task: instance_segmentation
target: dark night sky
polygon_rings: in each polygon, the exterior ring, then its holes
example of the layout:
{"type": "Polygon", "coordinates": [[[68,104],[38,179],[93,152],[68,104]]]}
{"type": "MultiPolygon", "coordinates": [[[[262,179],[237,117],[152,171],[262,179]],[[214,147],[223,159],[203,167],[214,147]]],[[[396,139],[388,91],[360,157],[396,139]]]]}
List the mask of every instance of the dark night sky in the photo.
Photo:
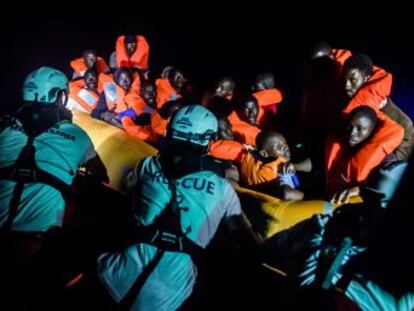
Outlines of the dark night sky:
{"type": "Polygon", "coordinates": [[[414,112],[408,96],[414,85],[412,56],[414,49],[414,41],[409,34],[413,26],[408,18],[380,18],[373,14],[337,14],[332,9],[332,14],[322,13],[305,15],[296,13],[295,9],[276,11],[262,2],[252,9],[247,5],[241,6],[232,1],[223,10],[219,5],[193,6],[188,13],[177,15],[165,8],[162,14],[154,14],[154,10],[148,10],[149,14],[134,14],[132,9],[126,18],[109,18],[98,13],[92,18],[81,20],[69,15],[40,18],[26,13],[10,23],[2,20],[2,36],[7,44],[2,47],[3,59],[3,70],[1,88],[3,96],[0,112],[11,111],[19,103],[20,89],[25,75],[40,66],[49,64],[70,74],[69,61],[80,56],[83,49],[91,47],[97,49],[98,53],[107,58],[113,49],[116,37],[127,29],[145,34],[151,46],[150,63],[153,73],[157,73],[167,64],[177,64],[199,87],[207,87],[220,75],[233,75],[241,84],[248,85],[254,74],[263,69],[273,70],[277,78],[278,84],[286,94],[286,101],[296,105],[301,99],[301,73],[305,59],[312,45],[321,39],[326,40],[334,46],[368,54],[378,66],[382,67],[394,74],[394,96],[399,104],[414,117],[414,112]]]}

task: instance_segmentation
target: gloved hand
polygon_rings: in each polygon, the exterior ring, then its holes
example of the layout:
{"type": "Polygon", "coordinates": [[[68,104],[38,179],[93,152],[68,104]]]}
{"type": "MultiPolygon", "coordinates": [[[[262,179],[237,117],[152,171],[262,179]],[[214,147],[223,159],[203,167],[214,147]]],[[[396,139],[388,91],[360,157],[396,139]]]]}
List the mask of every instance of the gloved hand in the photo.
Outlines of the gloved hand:
{"type": "Polygon", "coordinates": [[[128,108],[128,109],[122,112],[117,114],[117,118],[120,120],[122,120],[123,117],[131,117],[133,119],[137,117],[138,116],[136,112],[135,112],[133,108],[128,108]]]}

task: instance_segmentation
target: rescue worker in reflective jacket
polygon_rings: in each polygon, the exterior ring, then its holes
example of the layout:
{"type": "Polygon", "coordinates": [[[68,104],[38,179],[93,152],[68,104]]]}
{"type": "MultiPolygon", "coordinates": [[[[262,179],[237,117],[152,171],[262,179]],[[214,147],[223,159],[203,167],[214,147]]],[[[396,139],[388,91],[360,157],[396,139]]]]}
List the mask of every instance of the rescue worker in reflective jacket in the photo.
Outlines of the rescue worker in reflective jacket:
{"type": "Polygon", "coordinates": [[[218,125],[215,116],[201,105],[189,105],[178,110],[172,118],[167,131],[168,144],[166,149],[158,155],[145,158],[128,177],[127,186],[130,190],[133,203],[133,219],[141,227],[144,234],[121,252],[102,254],[98,259],[98,270],[99,278],[115,301],[122,306],[135,310],[176,310],[191,295],[197,276],[196,263],[217,231],[219,224],[223,222],[230,231],[251,247],[257,246],[258,242],[241,210],[239,200],[233,188],[223,177],[220,167],[207,154],[207,148],[210,140],[216,137],[218,125]]]}
{"type": "MultiPolygon", "coordinates": [[[[2,288],[6,288],[0,306],[8,305],[5,299],[18,296],[12,302],[15,309],[25,309],[36,300],[42,300],[42,304],[50,300],[51,290],[42,290],[43,286],[53,286],[51,282],[47,281],[53,268],[44,263],[45,254],[50,245],[49,241],[63,224],[66,202],[71,192],[71,186],[80,165],[94,159],[96,155],[90,137],[78,126],[71,123],[72,115],[65,107],[68,88],[68,79],[61,71],[48,67],[41,67],[28,75],[23,86],[23,97],[24,105],[17,112],[16,117],[3,117],[1,121],[0,134],[0,271],[2,288]],[[43,292],[48,292],[48,300],[43,297],[43,292]]],[[[53,263],[59,265],[58,261],[53,263]]]]}
{"type": "Polygon", "coordinates": [[[68,81],[65,75],[60,71],[47,67],[43,67],[31,73],[26,79],[23,88],[23,99],[26,103],[18,113],[16,119],[9,120],[0,134],[0,166],[1,174],[0,184],[1,188],[0,199],[0,229],[5,230],[31,232],[43,232],[54,226],[61,226],[65,207],[64,192],[71,184],[79,166],[96,155],[91,141],[86,133],[78,126],[71,123],[71,113],[64,108],[64,103],[67,99],[68,81]]]}

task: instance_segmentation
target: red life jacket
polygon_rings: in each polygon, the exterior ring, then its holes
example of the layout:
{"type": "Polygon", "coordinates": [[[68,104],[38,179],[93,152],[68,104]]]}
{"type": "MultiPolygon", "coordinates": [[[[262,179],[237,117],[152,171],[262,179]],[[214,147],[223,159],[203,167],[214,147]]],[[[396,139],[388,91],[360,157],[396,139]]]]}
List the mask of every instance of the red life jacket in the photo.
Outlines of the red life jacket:
{"type": "Polygon", "coordinates": [[[84,80],[80,79],[81,80],[77,80],[69,82],[69,100],[68,105],[77,110],[79,110],[90,114],[97,104],[99,99],[99,94],[101,90],[100,90],[98,86],[98,92],[86,88],[84,80]],[[72,105],[71,101],[77,104],[76,105],[72,105]]]}
{"type": "Polygon", "coordinates": [[[125,102],[127,103],[129,107],[132,107],[137,115],[147,112],[149,113],[153,110],[147,104],[140,94],[140,87],[141,83],[139,75],[136,75],[132,83],[129,91],[125,98],[125,102]]]}
{"type": "Polygon", "coordinates": [[[341,66],[342,67],[347,59],[352,56],[352,55],[351,51],[347,50],[339,49],[333,49],[333,54],[334,60],[338,62],[341,66]]]}
{"type": "Polygon", "coordinates": [[[153,111],[151,114],[151,125],[153,133],[159,137],[161,137],[165,135],[167,129],[168,123],[168,119],[163,119],[159,113],[158,111],[154,110],[153,111]]]}
{"type": "Polygon", "coordinates": [[[327,190],[329,197],[335,193],[350,187],[359,185],[365,181],[371,171],[381,164],[385,157],[392,153],[401,143],[404,136],[404,130],[402,126],[392,120],[380,111],[378,114],[378,122],[377,127],[371,137],[354,150],[350,150],[350,147],[345,145],[338,137],[333,137],[329,138],[326,146],[326,164],[327,190]]]}
{"type": "Polygon", "coordinates": [[[357,107],[363,105],[369,106],[373,109],[378,112],[380,109],[380,104],[390,95],[392,86],[392,74],[391,74],[380,68],[374,66],[374,71],[372,76],[362,86],[356,93],[344,109],[343,113],[347,114],[357,107]]]}
{"type": "Polygon", "coordinates": [[[125,36],[118,36],[116,43],[116,64],[118,68],[125,67],[130,68],[134,68],[146,71],[148,69],[149,53],[149,46],[144,36],[136,36],[137,43],[137,47],[134,53],[130,56],[127,55],[125,46],[124,41],[125,36]]]}
{"type": "Polygon", "coordinates": [[[232,130],[235,136],[235,140],[239,141],[241,143],[250,144],[248,145],[256,146],[256,137],[261,131],[260,127],[254,126],[240,119],[236,111],[234,111],[229,115],[228,119],[229,121],[232,125],[232,130]]]}
{"type": "Polygon", "coordinates": [[[127,133],[132,136],[145,141],[149,143],[156,143],[158,140],[158,136],[154,133],[153,133],[151,125],[142,125],[144,126],[136,125],[134,122],[131,117],[124,117],[121,121],[124,128],[127,133]]]}
{"type": "Polygon", "coordinates": [[[114,82],[113,78],[111,74],[99,74],[99,86],[105,94],[106,103],[109,110],[113,110],[116,114],[124,111],[129,108],[133,108],[138,110],[140,109],[137,105],[136,99],[138,90],[134,89],[132,83],[130,88],[126,91],[114,82]]]}
{"type": "Polygon", "coordinates": [[[171,85],[168,79],[157,79],[155,85],[156,83],[157,93],[157,108],[160,109],[166,102],[180,98],[181,98],[181,95],[177,93],[177,92],[171,85]]]}
{"type": "Polygon", "coordinates": [[[277,114],[277,109],[278,105],[282,102],[283,96],[281,92],[275,88],[263,90],[253,93],[253,96],[257,99],[259,108],[259,114],[257,120],[257,122],[261,128],[267,125],[271,122],[271,118],[277,114]]]}
{"type": "Polygon", "coordinates": [[[209,151],[210,155],[216,158],[223,160],[229,160],[239,162],[241,161],[243,154],[246,151],[243,145],[239,142],[232,140],[216,140],[211,143],[209,147],[209,151]]]}

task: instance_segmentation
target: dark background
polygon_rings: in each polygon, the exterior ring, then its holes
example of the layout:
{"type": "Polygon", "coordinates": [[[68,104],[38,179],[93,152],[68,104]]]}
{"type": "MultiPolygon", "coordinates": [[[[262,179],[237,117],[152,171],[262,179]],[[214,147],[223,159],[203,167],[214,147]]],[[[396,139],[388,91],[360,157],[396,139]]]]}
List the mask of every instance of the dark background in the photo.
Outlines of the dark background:
{"type": "Polygon", "coordinates": [[[414,118],[413,65],[414,39],[411,33],[414,28],[410,18],[397,15],[387,9],[377,13],[339,5],[327,12],[319,9],[315,12],[302,10],[299,14],[295,8],[277,8],[278,3],[254,1],[244,5],[231,1],[184,6],[164,6],[162,2],[148,9],[120,4],[106,5],[102,12],[96,7],[89,8],[71,5],[70,10],[65,10],[62,6],[46,14],[31,13],[30,9],[20,14],[15,13],[0,22],[3,41],[2,54],[1,102],[0,113],[13,111],[20,104],[21,86],[26,74],[43,65],[56,67],[71,76],[70,61],[80,56],[85,48],[95,48],[99,54],[107,59],[113,50],[117,36],[128,31],[145,34],[150,44],[150,65],[152,74],[157,75],[165,65],[174,64],[182,68],[186,75],[201,89],[210,87],[222,75],[233,75],[242,87],[247,87],[256,73],[262,70],[272,70],[276,75],[278,87],[284,91],[287,106],[297,107],[301,99],[303,65],[313,45],[320,40],[326,40],[334,47],[347,49],[368,54],[377,65],[392,73],[394,77],[393,94],[394,101],[414,118]]]}

